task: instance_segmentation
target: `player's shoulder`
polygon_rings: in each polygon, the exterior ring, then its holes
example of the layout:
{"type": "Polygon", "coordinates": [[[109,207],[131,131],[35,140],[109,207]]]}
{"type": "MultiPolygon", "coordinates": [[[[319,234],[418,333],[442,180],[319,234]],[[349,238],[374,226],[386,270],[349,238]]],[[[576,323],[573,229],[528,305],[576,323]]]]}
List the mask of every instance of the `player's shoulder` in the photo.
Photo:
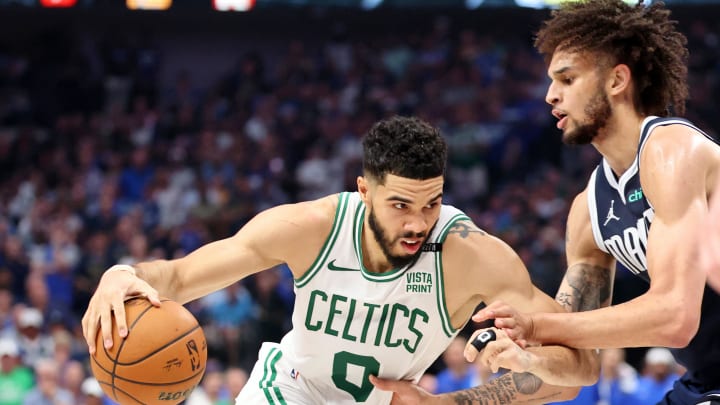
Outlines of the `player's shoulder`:
{"type": "Polygon", "coordinates": [[[506,256],[513,253],[509,245],[499,238],[487,232],[480,228],[469,219],[461,219],[452,224],[443,243],[443,261],[444,265],[451,265],[465,263],[471,263],[483,265],[506,256]]]}
{"type": "Polygon", "coordinates": [[[590,215],[589,211],[588,194],[589,194],[588,187],[592,187],[589,184],[587,187],[576,195],[572,201],[569,212],[568,217],[568,223],[574,220],[577,221],[585,221],[590,215]]]}
{"type": "Polygon", "coordinates": [[[643,146],[640,161],[641,166],[667,163],[669,159],[684,159],[693,160],[697,158],[702,158],[704,154],[709,152],[715,148],[715,144],[699,129],[690,123],[684,120],[666,120],[667,124],[657,126],[652,128],[652,132],[647,138],[643,146]]]}

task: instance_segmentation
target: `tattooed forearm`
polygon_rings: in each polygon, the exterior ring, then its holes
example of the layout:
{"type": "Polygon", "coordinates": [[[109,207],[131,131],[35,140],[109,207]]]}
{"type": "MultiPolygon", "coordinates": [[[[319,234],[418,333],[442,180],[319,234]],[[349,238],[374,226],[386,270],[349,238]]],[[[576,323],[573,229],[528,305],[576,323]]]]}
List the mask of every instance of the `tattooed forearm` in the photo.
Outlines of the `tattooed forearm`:
{"type": "Polygon", "coordinates": [[[483,385],[451,394],[456,405],[496,405],[511,404],[534,403],[544,403],[560,396],[561,392],[559,391],[546,394],[541,397],[525,398],[518,398],[518,394],[531,396],[539,391],[542,385],[542,381],[537,377],[529,373],[507,373],[483,385]]]}
{"type": "Polygon", "coordinates": [[[565,309],[566,311],[571,312],[573,311],[572,302],[573,304],[573,299],[572,295],[562,291],[560,291],[556,296],[556,301],[560,303],[565,309]]]}
{"type": "Polygon", "coordinates": [[[455,223],[450,229],[447,233],[454,233],[458,235],[463,238],[467,238],[470,233],[478,233],[484,236],[486,232],[478,228],[471,222],[464,221],[460,221],[455,223]]]}
{"type": "Polygon", "coordinates": [[[535,393],[539,390],[543,383],[541,379],[530,373],[513,373],[512,375],[514,384],[518,391],[523,394],[530,395],[535,393]]]}
{"type": "Polygon", "coordinates": [[[567,271],[565,278],[566,283],[570,287],[570,291],[564,290],[559,291],[555,299],[560,303],[568,310],[574,312],[593,310],[608,305],[612,293],[611,274],[609,269],[582,263],[571,266],[567,271]]]}
{"type": "Polygon", "coordinates": [[[517,393],[517,389],[510,374],[505,374],[491,381],[490,383],[452,394],[455,404],[462,405],[492,405],[511,404],[516,397],[517,393]]]}

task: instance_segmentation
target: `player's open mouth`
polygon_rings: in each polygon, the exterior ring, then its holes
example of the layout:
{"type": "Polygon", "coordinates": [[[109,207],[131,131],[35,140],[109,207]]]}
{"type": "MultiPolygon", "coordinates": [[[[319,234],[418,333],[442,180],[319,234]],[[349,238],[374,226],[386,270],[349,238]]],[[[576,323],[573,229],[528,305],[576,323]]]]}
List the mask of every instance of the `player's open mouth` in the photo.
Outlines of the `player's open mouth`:
{"type": "Polygon", "coordinates": [[[564,129],[564,128],[567,123],[567,114],[559,110],[553,109],[552,111],[552,115],[556,117],[558,121],[556,125],[558,129],[564,129]]]}
{"type": "Polygon", "coordinates": [[[422,244],[420,240],[401,240],[401,244],[405,249],[407,251],[413,254],[417,252],[420,248],[422,244]]]}

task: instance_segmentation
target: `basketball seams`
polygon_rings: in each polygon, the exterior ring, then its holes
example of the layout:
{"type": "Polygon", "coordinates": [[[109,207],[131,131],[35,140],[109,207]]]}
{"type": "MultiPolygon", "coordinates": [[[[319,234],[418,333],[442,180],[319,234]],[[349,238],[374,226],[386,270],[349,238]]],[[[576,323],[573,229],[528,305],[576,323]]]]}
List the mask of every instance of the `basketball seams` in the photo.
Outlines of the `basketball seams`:
{"type": "Polygon", "coordinates": [[[160,346],[154,351],[147,354],[143,357],[130,362],[120,362],[116,360],[116,364],[120,366],[131,366],[146,360],[159,352],[172,345],[178,341],[186,337],[201,327],[197,324],[196,326],[182,334],[177,336],[176,338],[165,343],[164,345],[160,346]]]}
{"type": "Polygon", "coordinates": [[[128,321],[128,337],[135,336],[135,338],[120,338],[117,331],[117,323],[113,321],[113,337],[116,343],[115,349],[105,349],[101,343],[95,356],[91,356],[91,364],[96,378],[105,392],[113,399],[124,404],[176,404],[186,399],[188,394],[197,386],[206,370],[207,355],[204,334],[200,324],[182,305],[166,298],[161,299],[162,303],[171,302],[170,308],[164,305],[156,311],[151,311],[155,306],[141,297],[134,297],[125,302],[128,321]],[[161,338],[155,335],[156,328],[162,328],[168,333],[161,338]],[[145,363],[152,364],[152,369],[146,368],[145,363]],[[151,349],[150,353],[142,349],[151,349]]]}
{"type": "MultiPolygon", "coordinates": [[[[115,379],[119,376],[116,376],[116,371],[121,353],[127,339],[122,339],[117,352],[115,358],[108,357],[113,360],[113,367],[110,373],[112,390],[113,390],[113,395],[117,400],[117,396],[115,392],[117,389],[115,382],[115,379]]],[[[128,334],[144,315],[152,308],[152,304],[149,303],[149,301],[144,301],[149,305],[140,312],[136,318],[132,321],[128,330],[128,334]]],[[[137,298],[134,298],[128,301],[134,300],[137,298]]]]}
{"type": "MultiPolygon", "coordinates": [[[[123,389],[117,388],[117,391],[125,395],[125,396],[141,405],[145,405],[143,402],[134,397],[123,389]]],[[[114,390],[116,389],[114,386],[106,382],[98,382],[102,385],[108,385],[112,386],[114,390]]]]}

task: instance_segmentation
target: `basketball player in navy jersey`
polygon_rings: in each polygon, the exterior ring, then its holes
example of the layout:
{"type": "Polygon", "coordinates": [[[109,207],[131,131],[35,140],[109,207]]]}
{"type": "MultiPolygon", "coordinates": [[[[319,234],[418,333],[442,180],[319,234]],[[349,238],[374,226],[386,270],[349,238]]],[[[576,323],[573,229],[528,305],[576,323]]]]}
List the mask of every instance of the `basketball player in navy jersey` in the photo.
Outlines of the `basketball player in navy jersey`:
{"type": "MultiPolygon", "coordinates": [[[[720,292],[720,193],[715,193],[709,208],[709,211],[705,225],[698,233],[702,268],[707,272],[708,278],[708,282],[716,291],[720,292]]],[[[720,190],[720,175],[716,175],[717,179],[716,183],[715,190],[720,190]]]]}
{"type": "Polygon", "coordinates": [[[682,116],[687,95],[686,38],[678,31],[662,3],[629,5],[620,0],[599,0],[567,3],[553,13],[537,34],[536,46],[546,58],[551,81],[546,97],[566,144],[592,144],[604,158],[592,174],[586,189],[575,198],[568,217],[566,249],[568,268],[556,298],[570,313],[521,313],[497,301],[474,316],[475,321],[496,318],[495,325],[504,329],[513,338],[534,342],[562,344],[580,348],[612,348],[659,346],[671,347],[676,358],[688,370],[660,404],[691,404],[720,402],[720,296],[706,285],[706,272],[700,267],[696,234],[700,228],[715,233],[706,222],[708,200],[717,190],[715,181],[720,175],[720,145],[687,120],[670,116],[669,109],[682,116]],[[649,291],[623,304],[610,306],[616,263],[649,283],[649,291]]]}

